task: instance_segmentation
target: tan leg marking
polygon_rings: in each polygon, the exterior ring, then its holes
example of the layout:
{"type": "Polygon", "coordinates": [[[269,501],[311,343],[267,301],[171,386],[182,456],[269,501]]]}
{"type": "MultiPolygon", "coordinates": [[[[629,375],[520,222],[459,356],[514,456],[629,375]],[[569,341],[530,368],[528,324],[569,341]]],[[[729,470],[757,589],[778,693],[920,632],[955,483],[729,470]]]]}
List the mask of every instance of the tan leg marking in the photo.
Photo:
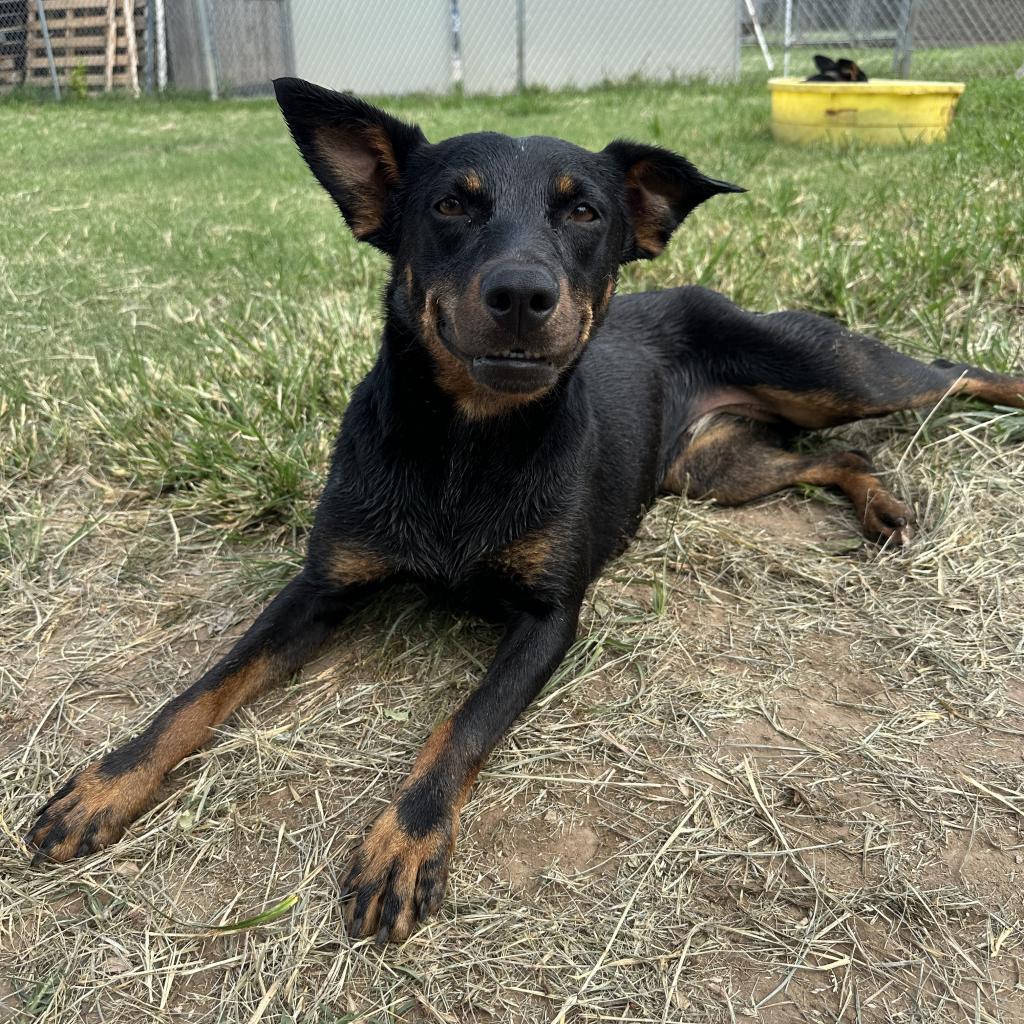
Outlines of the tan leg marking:
{"type": "Polygon", "coordinates": [[[339,585],[347,585],[372,581],[382,578],[388,574],[389,568],[385,559],[370,549],[354,545],[339,544],[328,555],[328,574],[331,581],[339,585]]]}
{"type": "Polygon", "coordinates": [[[442,903],[451,857],[456,845],[461,812],[479,769],[470,772],[447,809],[447,816],[423,836],[412,836],[402,823],[399,806],[402,795],[434,770],[452,747],[453,722],[450,718],[431,734],[391,804],[376,821],[354,857],[344,888],[348,896],[344,909],[347,928],[354,938],[375,936],[378,941],[403,941],[417,923],[436,911],[442,903]]]}
{"type": "Polygon", "coordinates": [[[975,397],[990,403],[1024,409],[1024,380],[1006,377],[996,380],[985,380],[964,376],[945,385],[884,403],[857,402],[848,400],[824,390],[793,392],[764,385],[750,387],[747,391],[772,414],[804,428],[819,429],[857,420],[882,416],[898,411],[933,407],[947,397],[962,396],[975,397]]]}
{"type": "Polygon", "coordinates": [[[83,769],[44,806],[27,838],[39,861],[63,862],[98,850],[117,840],[129,824],[155,802],[163,779],[174,766],[206,742],[212,729],[243,704],[280,679],[280,673],[271,657],[261,654],[225,677],[216,687],[183,704],[159,724],[159,730],[139,760],[121,772],[101,770],[102,761],[83,769]]]}
{"type": "Polygon", "coordinates": [[[913,537],[916,518],[912,509],[889,492],[882,481],[870,470],[870,466],[861,456],[851,452],[840,452],[824,457],[820,463],[807,465],[798,474],[797,482],[836,487],[842,491],[851,502],[864,533],[870,538],[885,541],[890,539],[904,547],[909,545],[913,537]]]}
{"type": "Polygon", "coordinates": [[[1024,410],[1024,378],[1004,377],[996,381],[989,381],[967,378],[962,383],[961,393],[978,398],[993,405],[1001,405],[1024,410]]]}
{"type": "Polygon", "coordinates": [[[695,434],[666,472],[662,487],[671,493],[685,493],[692,498],[711,498],[722,505],[739,505],[798,483],[837,487],[845,493],[853,505],[865,534],[875,541],[892,539],[901,545],[908,544],[913,535],[915,519],[912,509],[889,493],[866,459],[854,452],[826,452],[816,455],[802,455],[788,451],[756,434],[754,425],[728,415],[711,414],[698,424],[695,434]]]}
{"type": "Polygon", "coordinates": [[[553,538],[549,532],[541,530],[526,534],[493,554],[490,561],[498,567],[514,574],[527,583],[533,583],[542,576],[551,559],[553,548],[553,538]]]}

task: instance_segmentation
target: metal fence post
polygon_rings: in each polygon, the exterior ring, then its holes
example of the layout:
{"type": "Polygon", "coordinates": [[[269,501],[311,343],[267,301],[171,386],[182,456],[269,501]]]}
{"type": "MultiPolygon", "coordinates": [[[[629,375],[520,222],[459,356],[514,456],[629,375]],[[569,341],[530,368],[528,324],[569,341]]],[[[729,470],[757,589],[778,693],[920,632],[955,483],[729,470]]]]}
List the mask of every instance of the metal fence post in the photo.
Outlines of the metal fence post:
{"type": "Polygon", "coordinates": [[[202,53],[205,68],[208,87],[211,99],[217,100],[219,96],[216,67],[214,58],[209,11],[207,0],[195,0],[202,53]]]}
{"type": "Polygon", "coordinates": [[[144,74],[145,92],[151,94],[154,88],[155,56],[155,17],[152,3],[146,3],[144,44],[145,42],[145,70],[144,74]]]}
{"type": "Polygon", "coordinates": [[[51,40],[49,35],[48,26],[43,0],[37,0],[37,11],[50,71],[56,101],[61,101],[61,93],[51,40]]]}
{"type": "Polygon", "coordinates": [[[517,69],[517,91],[523,91],[526,86],[525,63],[525,35],[526,19],[525,0],[516,0],[516,47],[517,69]]]}
{"type": "Polygon", "coordinates": [[[157,89],[161,94],[165,91],[167,83],[167,61],[166,28],[164,0],[155,0],[154,7],[156,62],[156,77],[157,89]]]}
{"type": "Polygon", "coordinates": [[[283,0],[280,6],[285,69],[287,75],[292,76],[296,74],[296,69],[291,0],[283,0]]]}
{"type": "Polygon", "coordinates": [[[790,54],[792,43],[793,7],[793,0],[786,0],[785,9],[784,32],[783,76],[789,76],[790,68],[790,54]]]}
{"type": "Polygon", "coordinates": [[[909,77],[912,52],[912,25],[914,0],[901,0],[896,41],[893,58],[893,70],[894,76],[904,79],[909,77]]]}

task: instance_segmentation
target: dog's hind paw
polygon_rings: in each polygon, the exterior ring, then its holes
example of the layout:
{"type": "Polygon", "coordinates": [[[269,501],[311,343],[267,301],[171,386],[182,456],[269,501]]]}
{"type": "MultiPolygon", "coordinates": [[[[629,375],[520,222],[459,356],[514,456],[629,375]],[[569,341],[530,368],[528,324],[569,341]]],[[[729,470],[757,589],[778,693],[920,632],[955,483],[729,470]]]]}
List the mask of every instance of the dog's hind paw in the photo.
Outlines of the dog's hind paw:
{"type": "Polygon", "coordinates": [[[449,862],[454,843],[454,828],[448,825],[435,828],[422,837],[411,836],[401,823],[393,804],[377,821],[355,855],[342,888],[345,921],[349,935],[355,939],[373,937],[378,944],[405,940],[417,924],[438,910],[442,903],[447,880],[449,862]]]}
{"type": "Polygon", "coordinates": [[[862,525],[865,536],[879,543],[906,549],[913,539],[917,523],[913,508],[885,491],[874,490],[868,492],[867,501],[862,520],[862,525]]]}

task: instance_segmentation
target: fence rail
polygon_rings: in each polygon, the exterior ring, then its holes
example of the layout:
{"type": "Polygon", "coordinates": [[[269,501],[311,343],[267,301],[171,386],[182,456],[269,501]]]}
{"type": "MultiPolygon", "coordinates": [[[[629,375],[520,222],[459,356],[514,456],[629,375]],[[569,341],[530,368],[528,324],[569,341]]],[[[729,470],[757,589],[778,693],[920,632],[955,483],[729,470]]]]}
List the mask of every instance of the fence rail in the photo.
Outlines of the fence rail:
{"type": "Polygon", "coordinates": [[[340,88],[376,94],[467,92],[500,93],[528,87],[586,87],[607,81],[694,79],[724,80],[781,73],[809,74],[813,51],[854,56],[873,77],[902,76],[948,78],[1024,75],[1024,0],[133,0],[0,0],[0,89],[47,86],[80,92],[122,88],[201,90],[216,95],[265,93],[274,77],[292,73],[340,88]],[[135,33],[125,32],[125,11],[133,14],[135,33]]]}

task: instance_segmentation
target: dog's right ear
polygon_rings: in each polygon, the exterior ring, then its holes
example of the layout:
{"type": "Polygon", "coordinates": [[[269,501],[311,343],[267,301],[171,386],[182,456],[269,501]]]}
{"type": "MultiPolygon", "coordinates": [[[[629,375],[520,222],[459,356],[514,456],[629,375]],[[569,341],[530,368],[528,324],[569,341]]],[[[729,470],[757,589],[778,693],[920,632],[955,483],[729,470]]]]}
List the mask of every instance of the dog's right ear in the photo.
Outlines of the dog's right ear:
{"type": "Polygon", "coordinates": [[[356,238],[370,243],[392,256],[397,241],[395,195],[403,183],[404,171],[411,153],[427,141],[418,126],[406,124],[352,95],[335,92],[296,78],[278,78],[274,82],[276,96],[294,140],[315,176],[335,201],[356,238]]]}

